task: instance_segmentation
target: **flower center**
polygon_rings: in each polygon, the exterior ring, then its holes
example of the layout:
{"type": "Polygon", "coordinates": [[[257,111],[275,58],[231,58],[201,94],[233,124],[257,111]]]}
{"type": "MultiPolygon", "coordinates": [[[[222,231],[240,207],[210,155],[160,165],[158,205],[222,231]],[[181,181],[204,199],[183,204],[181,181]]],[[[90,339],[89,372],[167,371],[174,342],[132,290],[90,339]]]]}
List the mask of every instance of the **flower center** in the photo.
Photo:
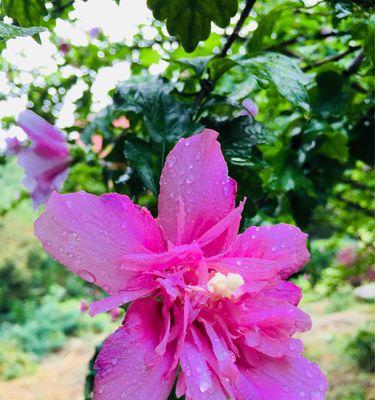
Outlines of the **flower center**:
{"type": "Polygon", "coordinates": [[[218,272],[207,282],[208,289],[210,293],[214,293],[220,296],[229,298],[234,295],[238,288],[244,284],[244,280],[240,274],[236,273],[229,273],[226,275],[218,272]]]}

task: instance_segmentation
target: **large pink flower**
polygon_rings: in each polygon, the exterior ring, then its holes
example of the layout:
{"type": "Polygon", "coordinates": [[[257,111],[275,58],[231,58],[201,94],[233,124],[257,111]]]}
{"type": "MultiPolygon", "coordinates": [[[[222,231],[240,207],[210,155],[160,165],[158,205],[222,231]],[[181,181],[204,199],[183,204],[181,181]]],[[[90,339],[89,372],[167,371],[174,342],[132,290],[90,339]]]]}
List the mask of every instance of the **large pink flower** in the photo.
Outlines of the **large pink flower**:
{"type": "Polygon", "coordinates": [[[19,116],[17,123],[25,132],[32,143],[30,147],[18,150],[18,164],[25,169],[25,178],[23,181],[24,186],[30,191],[33,200],[34,208],[38,208],[41,204],[45,203],[53,191],[59,189],[68,176],[71,159],[65,137],[63,133],[36,114],[29,110],[25,110],[19,116]]]}
{"type": "Polygon", "coordinates": [[[101,287],[110,296],[91,305],[90,314],[94,315],[133,301],[120,328],[105,341],[95,364],[97,372],[94,391],[96,400],[138,399],[143,400],[167,400],[177,376],[176,392],[190,400],[283,400],[324,400],[327,387],[326,379],[317,366],[301,356],[302,344],[291,335],[311,329],[310,317],[296,307],[302,295],[298,287],[285,280],[305,264],[309,256],[306,247],[306,236],[298,228],[285,224],[263,227],[251,227],[239,235],[238,231],[243,205],[235,206],[236,183],[229,176],[215,131],[205,130],[201,134],[179,141],[167,158],[160,182],[159,215],[156,221],[146,209],[133,204],[127,196],[110,194],[99,197],[82,192],[64,195],[54,193],[48,202],[45,213],[36,221],[35,230],[46,251],[82,278],[101,287]]]}

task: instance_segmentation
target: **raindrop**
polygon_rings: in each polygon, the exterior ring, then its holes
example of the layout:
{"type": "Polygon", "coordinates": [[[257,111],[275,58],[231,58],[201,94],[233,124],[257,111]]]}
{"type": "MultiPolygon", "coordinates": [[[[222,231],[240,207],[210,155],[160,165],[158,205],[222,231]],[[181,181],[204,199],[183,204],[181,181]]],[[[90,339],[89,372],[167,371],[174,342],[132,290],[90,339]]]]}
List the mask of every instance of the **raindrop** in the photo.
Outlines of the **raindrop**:
{"type": "Polygon", "coordinates": [[[189,184],[194,182],[195,180],[195,176],[193,175],[189,175],[186,179],[186,183],[189,184]]]}
{"type": "Polygon", "coordinates": [[[210,386],[208,382],[201,382],[199,386],[201,392],[204,393],[208,390],[210,386]]]}
{"type": "Polygon", "coordinates": [[[176,163],[176,157],[173,156],[169,158],[168,161],[168,165],[171,169],[176,163]]]}

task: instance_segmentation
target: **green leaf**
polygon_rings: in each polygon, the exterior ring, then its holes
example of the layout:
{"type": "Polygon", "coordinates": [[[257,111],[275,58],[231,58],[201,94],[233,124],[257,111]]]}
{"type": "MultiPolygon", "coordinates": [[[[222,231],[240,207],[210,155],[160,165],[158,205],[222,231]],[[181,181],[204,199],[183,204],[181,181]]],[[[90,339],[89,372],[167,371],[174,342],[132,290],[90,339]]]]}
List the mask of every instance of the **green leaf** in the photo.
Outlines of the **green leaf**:
{"type": "Polygon", "coordinates": [[[21,26],[26,27],[30,27],[40,25],[43,16],[47,14],[47,10],[45,6],[45,0],[2,0],[2,4],[5,12],[8,17],[10,17],[21,26]]]}
{"type": "Polygon", "coordinates": [[[296,60],[281,54],[270,52],[265,52],[249,59],[243,60],[240,62],[250,73],[254,74],[261,82],[268,81],[279,93],[293,104],[298,106],[304,109],[308,109],[308,98],[306,89],[306,85],[308,82],[307,78],[298,65],[296,60]]]}
{"type": "Polygon", "coordinates": [[[166,20],[167,28],[170,34],[178,38],[187,52],[192,52],[201,40],[206,40],[209,36],[211,28],[211,22],[213,22],[221,28],[225,28],[229,23],[231,18],[236,14],[238,7],[238,0],[147,0],[147,5],[152,11],[155,18],[162,21],[166,20]]]}
{"type": "Polygon", "coordinates": [[[152,169],[149,164],[147,159],[144,154],[144,150],[143,152],[141,147],[149,145],[147,143],[140,140],[135,140],[131,141],[127,140],[124,143],[124,154],[128,161],[131,167],[135,170],[147,189],[150,189],[155,196],[157,196],[157,190],[153,174],[152,169]]]}
{"type": "Polygon", "coordinates": [[[223,74],[238,64],[237,62],[231,59],[227,58],[214,58],[208,63],[207,67],[209,70],[211,80],[215,83],[223,74]]]}
{"type": "Polygon", "coordinates": [[[203,73],[205,70],[208,63],[212,58],[212,56],[207,56],[203,57],[185,58],[175,59],[171,59],[171,62],[178,64],[195,72],[196,76],[200,77],[203,73]]]}
{"type": "Polygon", "coordinates": [[[141,115],[145,126],[152,141],[156,143],[161,143],[165,142],[174,143],[180,138],[189,136],[202,130],[204,128],[199,124],[192,121],[192,116],[193,110],[192,105],[186,103],[182,103],[173,97],[170,93],[173,88],[171,85],[165,84],[160,79],[145,81],[144,77],[142,82],[125,82],[119,89],[116,96],[117,106],[124,112],[134,112],[141,115]]]}
{"type": "Polygon", "coordinates": [[[0,21],[0,39],[8,39],[12,38],[19,37],[31,36],[42,32],[46,30],[45,29],[41,27],[37,27],[25,28],[12,25],[8,24],[6,24],[0,21]]]}
{"type": "Polygon", "coordinates": [[[333,159],[337,160],[341,163],[347,161],[349,153],[347,144],[348,140],[347,136],[340,133],[333,133],[335,134],[326,135],[326,138],[322,145],[318,148],[319,152],[333,159]]]}
{"type": "Polygon", "coordinates": [[[288,1],[278,5],[273,8],[265,15],[261,18],[258,24],[258,27],[251,38],[248,42],[247,47],[250,52],[257,52],[266,48],[265,43],[271,36],[275,29],[275,25],[284,18],[284,13],[288,11],[290,12],[303,5],[303,3],[299,0],[295,0],[293,1],[288,1]]]}

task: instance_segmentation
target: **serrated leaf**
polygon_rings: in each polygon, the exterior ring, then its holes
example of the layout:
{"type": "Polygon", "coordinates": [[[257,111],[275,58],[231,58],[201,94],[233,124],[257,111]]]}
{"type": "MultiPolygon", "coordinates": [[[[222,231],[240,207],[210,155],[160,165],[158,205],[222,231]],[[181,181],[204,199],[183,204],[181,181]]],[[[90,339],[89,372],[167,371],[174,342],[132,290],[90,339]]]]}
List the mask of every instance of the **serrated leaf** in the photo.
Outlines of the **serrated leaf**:
{"type": "Polygon", "coordinates": [[[47,10],[45,6],[45,0],[2,0],[2,4],[5,12],[7,16],[12,18],[15,21],[22,27],[30,27],[40,25],[43,16],[47,14],[47,10]]]}
{"type": "MultiPolygon", "coordinates": [[[[151,190],[154,195],[157,196],[157,190],[152,170],[147,159],[144,154],[142,150],[142,141],[132,141],[126,140],[124,143],[124,154],[130,165],[136,172],[140,178],[147,189],[151,190]]],[[[144,144],[147,146],[147,143],[144,144]]]]}
{"type": "Polygon", "coordinates": [[[45,29],[41,27],[35,27],[25,28],[8,24],[4,23],[0,21],[0,39],[8,39],[18,37],[23,37],[35,35],[45,31],[45,29]]]}
{"type": "Polygon", "coordinates": [[[139,114],[143,117],[144,124],[150,136],[151,141],[158,143],[168,142],[173,143],[179,139],[196,133],[203,129],[201,125],[192,121],[192,109],[191,105],[179,102],[170,93],[173,87],[158,79],[140,83],[136,82],[127,82],[120,87],[116,96],[117,107],[126,112],[129,111],[139,114]]]}
{"type": "Polygon", "coordinates": [[[229,24],[230,20],[236,13],[238,8],[238,4],[237,0],[147,0],[147,5],[152,11],[155,18],[162,21],[166,21],[168,31],[171,35],[175,36],[181,41],[182,45],[187,52],[192,52],[201,40],[206,40],[210,34],[211,28],[211,21],[223,29],[229,24]]]}
{"type": "Polygon", "coordinates": [[[270,52],[265,52],[249,59],[243,60],[239,63],[244,66],[261,81],[267,81],[272,84],[279,93],[293,104],[305,109],[308,109],[308,98],[306,89],[306,85],[308,82],[307,78],[303,72],[299,67],[296,60],[281,54],[270,52]]]}

